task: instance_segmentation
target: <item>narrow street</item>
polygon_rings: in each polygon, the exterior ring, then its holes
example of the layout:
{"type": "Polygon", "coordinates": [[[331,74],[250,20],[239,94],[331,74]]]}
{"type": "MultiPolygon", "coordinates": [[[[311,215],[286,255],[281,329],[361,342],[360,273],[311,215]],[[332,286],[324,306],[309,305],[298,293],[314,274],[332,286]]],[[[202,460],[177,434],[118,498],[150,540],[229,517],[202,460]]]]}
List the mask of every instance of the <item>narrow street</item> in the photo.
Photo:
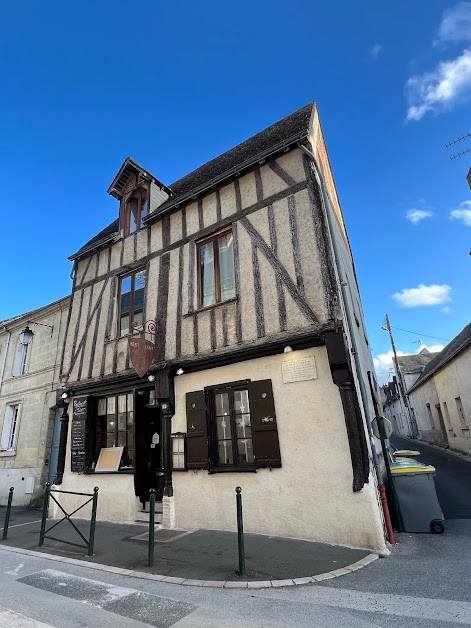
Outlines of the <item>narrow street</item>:
{"type": "Polygon", "coordinates": [[[436,447],[431,447],[418,441],[404,438],[395,435],[391,437],[391,443],[398,449],[412,449],[422,452],[418,460],[423,463],[430,464],[435,467],[437,471],[435,479],[438,497],[446,520],[453,519],[471,519],[471,463],[436,447]]]}
{"type": "Polygon", "coordinates": [[[446,519],[446,529],[443,535],[398,533],[390,555],[352,573],[314,584],[274,588],[235,590],[179,585],[134,577],[124,570],[113,573],[100,571],[99,566],[85,563],[80,567],[66,562],[52,562],[44,554],[28,555],[17,553],[13,547],[0,546],[0,626],[26,628],[85,628],[94,625],[114,627],[153,626],[160,628],[283,628],[291,626],[298,628],[371,628],[375,627],[414,628],[457,628],[471,625],[471,597],[469,585],[469,566],[471,562],[471,464],[448,453],[413,441],[395,437],[391,440],[396,446],[421,450],[421,461],[436,465],[438,492],[446,519]]]}

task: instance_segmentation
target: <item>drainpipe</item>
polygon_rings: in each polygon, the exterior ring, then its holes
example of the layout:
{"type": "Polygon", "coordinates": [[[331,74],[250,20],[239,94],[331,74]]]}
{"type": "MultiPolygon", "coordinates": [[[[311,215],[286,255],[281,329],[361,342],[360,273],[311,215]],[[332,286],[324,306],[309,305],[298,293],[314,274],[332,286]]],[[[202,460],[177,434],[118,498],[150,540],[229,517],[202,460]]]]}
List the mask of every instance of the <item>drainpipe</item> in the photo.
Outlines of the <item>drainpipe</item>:
{"type": "Polygon", "coordinates": [[[6,364],[6,361],[8,353],[12,332],[8,330],[7,326],[3,324],[3,330],[5,331],[9,334],[5,350],[1,369],[0,376],[0,392],[2,386],[6,364]]]}
{"type": "Polygon", "coordinates": [[[353,326],[352,316],[348,304],[348,299],[346,291],[347,282],[340,276],[340,265],[339,261],[340,257],[337,244],[333,234],[332,218],[323,198],[328,197],[323,177],[314,154],[310,151],[302,144],[298,142],[298,147],[308,156],[314,166],[314,170],[317,182],[322,191],[321,198],[322,209],[327,221],[327,227],[330,243],[334,258],[341,294],[343,307],[346,317],[346,329],[355,364],[356,378],[358,382],[370,439],[373,461],[378,483],[378,488],[384,516],[388,531],[388,538],[390,543],[394,544],[395,542],[391,526],[386,522],[390,521],[389,509],[385,497],[385,489],[382,480],[378,457],[372,436],[372,431],[371,422],[368,410],[368,400],[365,385],[363,381],[361,367],[358,354],[354,342],[354,336],[352,332],[353,326]]]}

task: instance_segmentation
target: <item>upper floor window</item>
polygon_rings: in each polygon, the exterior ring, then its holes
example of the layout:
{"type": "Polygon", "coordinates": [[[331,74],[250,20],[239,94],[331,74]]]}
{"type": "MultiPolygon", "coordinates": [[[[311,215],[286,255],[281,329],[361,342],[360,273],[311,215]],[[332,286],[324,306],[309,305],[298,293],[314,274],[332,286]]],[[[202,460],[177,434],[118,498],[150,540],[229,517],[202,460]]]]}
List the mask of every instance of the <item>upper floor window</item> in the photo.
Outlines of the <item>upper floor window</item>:
{"type": "Polygon", "coordinates": [[[198,307],[206,307],[226,300],[235,297],[235,282],[233,236],[231,227],[197,243],[198,277],[198,307]]]}
{"type": "Polygon", "coordinates": [[[118,335],[123,336],[132,333],[134,328],[143,324],[144,310],[144,298],[146,282],[146,271],[143,269],[132,272],[120,278],[119,289],[119,318],[118,335]]]}
{"type": "Polygon", "coordinates": [[[20,409],[20,404],[6,405],[6,407],[1,437],[0,448],[2,450],[13,450],[16,448],[16,444],[18,429],[18,425],[20,409]]]}
{"type": "Polygon", "coordinates": [[[148,193],[146,189],[141,188],[133,192],[133,193],[126,203],[125,211],[124,230],[124,235],[128,235],[144,227],[143,221],[148,213],[148,193]]]}
{"type": "Polygon", "coordinates": [[[12,374],[14,376],[24,375],[27,371],[28,364],[33,333],[27,326],[19,336],[13,367],[12,374]]]}

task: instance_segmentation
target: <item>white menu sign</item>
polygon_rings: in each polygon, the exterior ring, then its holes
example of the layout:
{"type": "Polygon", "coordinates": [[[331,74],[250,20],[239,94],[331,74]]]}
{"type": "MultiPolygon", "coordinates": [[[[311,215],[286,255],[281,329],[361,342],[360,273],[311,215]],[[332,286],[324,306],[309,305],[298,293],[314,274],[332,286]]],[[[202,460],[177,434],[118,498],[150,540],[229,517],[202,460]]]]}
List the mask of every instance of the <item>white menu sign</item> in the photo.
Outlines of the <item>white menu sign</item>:
{"type": "Polygon", "coordinates": [[[301,358],[293,359],[286,359],[282,361],[282,370],[283,382],[286,383],[309,380],[318,378],[314,355],[301,358]]]}

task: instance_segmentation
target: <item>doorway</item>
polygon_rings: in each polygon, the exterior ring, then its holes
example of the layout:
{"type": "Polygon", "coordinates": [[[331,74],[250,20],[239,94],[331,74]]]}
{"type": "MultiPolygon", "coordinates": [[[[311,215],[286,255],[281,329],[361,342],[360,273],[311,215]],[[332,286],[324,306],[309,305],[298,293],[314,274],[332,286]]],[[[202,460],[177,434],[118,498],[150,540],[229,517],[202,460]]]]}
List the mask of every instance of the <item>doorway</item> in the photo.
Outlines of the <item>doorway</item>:
{"type": "Polygon", "coordinates": [[[156,501],[162,501],[164,484],[162,452],[162,424],[160,408],[155,402],[154,387],[134,389],[134,403],[135,415],[134,419],[135,435],[135,464],[134,477],[135,493],[144,508],[149,499],[149,492],[151,488],[156,488],[156,501]]]}
{"type": "Polygon", "coordinates": [[[53,484],[57,474],[59,448],[61,425],[62,408],[57,408],[55,412],[51,447],[49,460],[48,479],[49,483],[53,484]]]}

